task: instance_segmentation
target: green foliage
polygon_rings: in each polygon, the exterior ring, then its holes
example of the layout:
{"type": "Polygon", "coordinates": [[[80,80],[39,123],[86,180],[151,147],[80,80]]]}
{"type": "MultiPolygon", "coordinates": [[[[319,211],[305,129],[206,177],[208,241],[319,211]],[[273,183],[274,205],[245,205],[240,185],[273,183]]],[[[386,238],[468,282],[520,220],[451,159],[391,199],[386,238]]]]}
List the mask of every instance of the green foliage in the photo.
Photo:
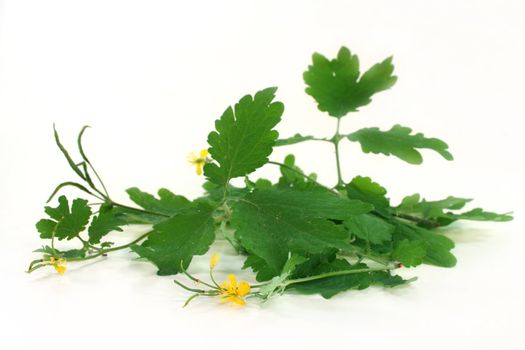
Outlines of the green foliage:
{"type": "MultiPolygon", "coordinates": [[[[463,211],[470,199],[450,196],[442,200],[427,201],[418,194],[405,197],[398,206],[392,205],[386,189],[369,177],[357,176],[346,182],[340,164],[353,161],[341,153],[340,142],[359,141],[363,151],[395,156],[412,164],[422,163],[421,149],[429,149],[452,161],[447,144],[440,140],[412,133],[411,129],[397,125],[387,131],[367,127],[346,135],[341,132],[341,117],[370,103],[373,95],[390,87],[396,82],[390,57],[361,74],[357,56],[343,46],[334,60],[315,53],[312,64],[304,74],[308,94],[317,101],[319,109],[336,118],[335,134],[323,137],[297,135],[279,140],[276,129],[284,110],[283,103],[274,101],[277,88],[268,88],[242,98],[232,107],[227,108],[208,137],[210,158],[202,156],[200,166],[204,165],[204,194],[192,201],[161,187],[156,196],[134,187],[126,190],[133,205],[120,204],[112,198],[81,143],[87,126],[81,129],[77,139],[77,157],[62,144],[55,128],[55,142],[79,181],[65,181],[56,186],[49,199],[70,188],[81,191],[94,201],[78,198],[70,203],[65,196],[59,196],[57,207],[45,206],[46,217],[35,224],[41,238],[51,241],[36,251],[41,257],[31,262],[27,272],[52,265],[60,275],[66,271],[65,262],[91,260],[119,250],[130,249],[142,259],[156,265],[159,275],[183,274],[195,283],[190,287],[174,281],[192,294],[185,305],[197,297],[217,297],[243,305],[245,297],[258,297],[264,301],[288,291],[306,294],[319,294],[327,299],[346,290],[361,290],[373,285],[392,287],[412,282],[394,274],[394,270],[426,264],[453,268],[457,259],[452,253],[454,242],[445,236],[446,230],[435,230],[459,220],[509,221],[513,216],[486,211],[480,208],[463,211]],[[218,259],[214,256],[210,263],[210,283],[193,277],[187,270],[194,257],[206,254],[216,239],[229,243],[237,253],[246,257],[243,268],[252,270],[258,283],[249,289],[246,283],[236,283],[229,275],[230,287],[219,286],[213,276],[218,259]],[[306,174],[297,164],[294,154],[288,154],[281,163],[269,159],[274,146],[291,145],[307,141],[320,141],[334,146],[337,183],[328,185],[322,184],[315,173],[306,174]],[[144,233],[125,244],[117,245],[107,239],[132,224],[142,224],[144,233]],[[266,165],[280,167],[279,179],[261,178],[252,172],[266,165]],[[77,247],[58,248],[58,241],[74,239],[77,247]]],[[[314,164],[322,155],[320,150],[309,155],[314,164]]],[[[388,175],[388,168],[381,173],[388,175]]]]}
{"type": "Polygon", "coordinates": [[[400,262],[405,266],[408,267],[420,265],[427,254],[427,246],[424,241],[418,240],[410,241],[404,238],[397,246],[392,254],[392,258],[400,262]]]}
{"type": "Polygon", "coordinates": [[[383,219],[377,216],[369,214],[363,214],[350,217],[349,219],[345,220],[345,225],[352,234],[372,244],[380,244],[392,240],[392,234],[395,230],[395,226],[389,223],[383,219]]]}
{"type": "Polygon", "coordinates": [[[504,222],[511,221],[513,218],[510,213],[500,214],[483,210],[482,208],[476,208],[469,211],[463,213],[457,214],[451,213],[447,213],[447,217],[454,220],[464,220],[483,221],[487,221],[504,222]]]}
{"type": "Polygon", "coordinates": [[[276,147],[281,146],[285,146],[294,144],[306,141],[314,140],[315,138],[314,137],[309,135],[307,136],[298,133],[293,136],[289,138],[276,140],[275,145],[276,147]]]}
{"type": "Polygon", "coordinates": [[[183,210],[188,208],[191,206],[191,202],[183,196],[173,194],[172,192],[164,188],[158,189],[158,194],[159,198],[156,197],[135,187],[127,189],[126,191],[132,201],[145,210],[164,214],[169,216],[176,214],[183,210]]]}
{"type": "MultiPolygon", "coordinates": [[[[471,201],[471,199],[461,198],[450,196],[444,199],[435,201],[427,201],[421,198],[419,194],[415,194],[410,196],[405,197],[400,204],[396,208],[396,212],[400,214],[405,214],[416,215],[424,219],[433,221],[442,226],[447,225],[457,220],[490,221],[499,221],[503,222],[512,220],[511,213],[501,214],[485,211],[479,207],[465,212],[459,213],[454,211],[463,209],[465,205],[471,201]]],[[[425,226],[424,221],[421,225],[425,226]]]]}
{"type": "Polygon", "coordinates": [[[454,267],[457,261],[455,256],[450,252],[455,246],[454,242],[448,238],[444,236],[423,228],[412,225],[404,224],[398,224],[394,236],[394,240],[402,240],[406,239],[412,242],[420,242],[426,246],[426,254],[423,259],[424,262],[434,265],[444,267],[454,267]]]}
{"type": "Polygon", "coordinates": [[[285,157],[283,164],[285,165],[280,167],[281,176],[278,181],[277,186],[283,188],[288,188],[305,189],[309,188],[318,187],[315,181],[316,181],[317,175],[313,173],[308,175],[305,174],[302,169],[298,167],[295,163],[295,156],[292,154],[290,154],[285,157]]]}
{"type": "Polygon", "coordinates": [[[213,214],[214,208],[201,202],[197,207],[189,209],[184,212],[174,216],[159,223],[154,226],[154,230],[142,245],[136,245],[132,246],[132,250],[142,257],[154,263],[158,268],[158,275],[168,275],[177,273],[188,267],[194,255],[202,255],[206,253],[215,239],[213,214]]]}
{"type": "Polygon", "coordinates": [[[328,274],[336,272],[357,272],[343,275],[337,275],[305,282],[301,283],[292,284],[287,288],[304,294],[320,294],[324,299],[329,299],[337,294],[351,289],[360,290],[365,289],[374,284],[379,284],[388,287],[392,287],[403,284],[407,282],[398,276],[393,276],[389,273],[384,271],[365,271],[369,269],[367,265],[362,263],[352,265],[347,260],[339,259],[334,259],[332,262],[320,264],[308,272],[312,275],[317,275],[328,274]]]}
{"type": "Polygon", "coordinates": [[[272,87],[257,92],[254,97],[246,94],[233,108],[228,107],[219,120],[215,122],[216,131],[211,132],[208,136],[209,152],[212,157],[218,164],[210,163],[205,166],[204,171],[207,178],[214,183],[221,185],[227,184],[230,179],[247,175],[266,163],[278,136],[278,132],[273,129],[280,120],[284,110],[284,105],[279,102],[273,102],[277,88],[272,87]]]}
{"type": "Polygon", "coordinates": [[[94,244],[100,243],[101,238],[113,231],[123,232],[121,226],[125,226],[126,222],[119,214],[117,210],[110,206],[101,206],[98,216],[94,216],[88,230],[89,238],[89,243],[94,244]]]}
{"type": "Polygon", "coordinates": [[[305,262],[308,259],[300,255],[292,254],[291,253],[288,259],[282,269],[280,275],[272,278],[271,281],[259,289],[259,295],[263,300],[267,300],[275,294],[282,294],[286,287],[286,283],[291,275],[295,272],[297,266],[305,262]]]}
{"type": "Polygon", "coordinates": [[[79,235],[79,233],[83,231],[88,223],[92,213],[87,201],[83,199],[78,198],[74,200],[70,209],[68,199],[64,196],[59,197],[59,204],[56,208],[48,207],[50,206],[45,207],[45,211],[51,219],[41,219],[36,225],[37,229],[40,233],[40,238],[47,239],[56,238],[60,240],[67,239],[69,240],[79,235]]]}
{"type": "Polygon", "coordinates": [[[340,118],[351,112],[357,111],[357,109],[370,103],[373,95],[378,92],[388,89],[395,84],[397,77],[392,75],[394,68],[391,57],[373,66],[361,76],[360,74],[358,57],[350,52],[346,47],[341,47],[336,59],[330,60],[318,53],[313,54],[312,63],[302,77],[307,84],[306,93],[311,96],[317,101],[319,110],[326,112],[333,117],[340,118]]]}
{"type": "Polygon", "coordinates": [[[374,208],[365,203],[340,197],[326,191],[318,189],[301,191],[269,189],[257,191],[245,196],[243,200],[234,204],[231,224],[236,230],[236,238],[246,250],[264,260],[273,270],[280,271],[286,262],[289,252],[306,253],[319,253],[330,247],[344,249],[349,245],[349,236],[342,226],[335,223],[329,219],[344,220],[351,216],[369,212],[374,208]]]}
{"type": "Polygon", "coordinates": [[[412,129],[395,124],[389,131],[382,131],[375,127],[362,129],[348,135],[347,138],[351,141],[359,142],[364,153],[372,153],[388,155],[393,155],[411,164],[421,164],[423,159],[420,153],[417,149],[431,149],[438,153],[447,160],[453,160],[453,156],[448,151],[448,145],[444,142],[436,138],[427,138],[421,133],[411,135],[412,129]]]}
{"type": "Polygon", "coordinates": [[[352,179],[352,180],[346,187],[347,194],[350,199],[355,199],[372,204],[376,209],[382,209],[390,207],[389,199],[385,197],[387,192],[385,188],[374,182],[368,177],[358,176],[352,179]]]}

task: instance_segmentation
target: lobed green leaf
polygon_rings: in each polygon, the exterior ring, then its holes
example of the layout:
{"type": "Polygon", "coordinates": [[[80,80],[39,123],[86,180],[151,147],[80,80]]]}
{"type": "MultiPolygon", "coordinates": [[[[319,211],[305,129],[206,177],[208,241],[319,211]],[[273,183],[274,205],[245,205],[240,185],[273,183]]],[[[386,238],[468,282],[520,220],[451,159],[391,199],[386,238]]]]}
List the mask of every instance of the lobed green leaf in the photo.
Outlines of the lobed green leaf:
{"type": "Polygon", "coordinates": [[[394,68],[391,57],[373,66],[360,77],[359,62],[358,57],[350,52],[346,47],[341,47],[336,59],[330,60],[316,52],[312,58],[313,62],[303,76],[304,80],[307,85],[306,92],[316,100],[319,110],[326,112],[333,117],[340,118],[351,112],[357,111],[359,107],[365,106],[371,102],[371,97],[378,92],[388,89],[395,84],[397,77],[392,75],[394,68]]]}
{"type": "Polygon", "coordinates": [[[278,132],[272,129],[280,122],[285,106],[279,102],[273,102],[277,88],[272,87],[257,92],[255,96],[245,95],[233,108],[228,107],[219,120],[215,122],[216,131],[211,132],[208,136],[209,152],[212,157],[217,163],[207,163],[204,168],[204,174],[210,181],[220,185],[225,185],[233,178],[247,175],[265,164],[272,151],[278,136],[278,132]]]}
{"type": "Polygon", "coordinates": [[[375,127],[362,129],[346,136],[351,141],[360,142],[363,152],[388,155],[393,155],[411,164],[421,164],[423,159],[418,149],[431,149],[438,153],[447,160],[453,160],[453,156],[448,150],[448,145],[444,142],[436,138],[427,138],[421,133],[411,135],[412,129],[395,124],[389,131],[382,131],[375,127]]]}

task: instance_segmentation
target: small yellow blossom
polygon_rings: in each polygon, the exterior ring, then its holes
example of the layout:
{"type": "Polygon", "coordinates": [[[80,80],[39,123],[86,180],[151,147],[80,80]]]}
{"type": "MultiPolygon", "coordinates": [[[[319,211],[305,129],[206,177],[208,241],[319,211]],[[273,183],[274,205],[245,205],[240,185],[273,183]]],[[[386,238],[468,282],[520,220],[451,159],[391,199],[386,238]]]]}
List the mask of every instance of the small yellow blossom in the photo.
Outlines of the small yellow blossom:
{"type": "Polygon", "coordinates": [[[241,282],[237,285],[237,280],[235,274],[228,274],[228,281],[226,281],[220,285],[220,296],[224,302],[231,302],[242,306],[246,304],[245,300],[242,297],[246,295],[250,292],[250,285],[246,282],[241,282]]]}
{"type": "Polygon", "coordinates": [[[210,259],[210,269],[213,270],[216,266],[218,263],[220,259],[220,255],[216,253],[213,253],[210,259]]]}
{"type": "Polygon", "coordinates": [[[192,153],[188,156],[188,162],[196,166],[196,174],[198,175],[202,175],[204,165],[205,165],[207,161],[208,151],[207,149],[202,149],[198,157],[196,154],[192,153]]]}
{"type": "Polygon", "coordinates": [[[56,259],[54,257],[50,257],[50,264],[55,268],[59,275],[64,275],[65,271],[66,273],[67,267],[66,260],[62,258],[56,259]]]}

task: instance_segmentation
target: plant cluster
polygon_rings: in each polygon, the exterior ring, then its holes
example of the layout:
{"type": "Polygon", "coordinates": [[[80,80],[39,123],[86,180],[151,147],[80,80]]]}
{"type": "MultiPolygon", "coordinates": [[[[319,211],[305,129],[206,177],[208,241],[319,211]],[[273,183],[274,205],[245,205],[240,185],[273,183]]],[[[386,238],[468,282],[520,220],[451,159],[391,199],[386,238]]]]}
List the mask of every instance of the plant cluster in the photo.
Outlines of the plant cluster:
{"type": "Polygon", "coordinates": [[[398,204],[392,204],[385,188],[367,176],[356,176],[347,182],[341,171],[340,143],[345,141],[358,142],[364,152],[393,156],[411,164],[422,164],[421,149],[434,151],[446,160],[453,160],[446,143],[436,138],[430,138],[397,124],[388,130],[370,127],[345,134],[340,129],[342,118],[369,104],[374,95],[393,86],[397,79],[391,57],[360,73],[359,58],[343,46],[333,60],[316,53],[304,76],[306,91],[317,103],[318,109],[333,117],[336,125],[334,135],[326,138],[297,134],[289,138],[281,138],[275,129],[282,117],[285,105],[275,100],[276,88],[271,87],[243,97],[234,105],[226,109],[208,136],[209,147],[188,160],[195,165],[197,175],[205,175],[204,196],[191,200],[163,188],[155,196],[134,187],[126,191],[136,206],[128,206],[113,200],[82,146],[82,139],[87,127],[82,128],[78,137],[79,160],[74,160],[55,131],[56,143],[79,180],[61,183],[52,193],[48,203],[65,187],[74,187],[88,195],[94,202],[81,198],[70,200],[65,196],[59,196],[57,206],[45,206],[46,217],[36,224],[40,237],[50,243],[37,250],[42,256],[30,264],[28,272],[51,266],[63,275],[67,263],[99,258],[118,250],[129,249],[158,268],[158,275],[184,275],[198,285],[190,287],[177,280],[177,285],[192,293],[187,302],[199,296],[215,297],[243,306],[246,296],[265,300],[288,291],[310,294],[318,293],[327,298],[350,289],[360,290],[373,285],[392,287],[411,282],[395,274],[395,270],[426,264],[452,268],[457,260],[451,252],[455,244],[439,229],[458,220],[507,221],[513,218],[508,214],[498,214],[478,208],[461,211],[471,199],[451,197],[435,201],[426,200],[418,194],[409,195],[398,204]],[[219,239],[227,240],[245,259],[244,268],[252,269],[258,284],[239,282],[231,273],[225,283],[215,282],[213,271],[220,258],[214,254],[210,261],[210,282],[199,280],[186,271],[194,256],[206,254],[214,241],[219,239]],[[314,174],[307,174],[296,165],[294,156],[290,154],[281,162],[269,160],[273,148],[311,141],[333,144],[337,182],[334,186],[321,185],[314,174]],[[151,225],[151,230],[124,245],[116,246],[108,237],[123,230],[124,225],[151,225]],[[281,175],[277,181],[249,177],[254,171],[266,165],[279,167],[281,175]],[[79,240],[78,249],[60,250],[56,243],[66,240],[79,240]],[[237,178],[244,179],[244,186],[234,186],[231,181],[237,178]]]}

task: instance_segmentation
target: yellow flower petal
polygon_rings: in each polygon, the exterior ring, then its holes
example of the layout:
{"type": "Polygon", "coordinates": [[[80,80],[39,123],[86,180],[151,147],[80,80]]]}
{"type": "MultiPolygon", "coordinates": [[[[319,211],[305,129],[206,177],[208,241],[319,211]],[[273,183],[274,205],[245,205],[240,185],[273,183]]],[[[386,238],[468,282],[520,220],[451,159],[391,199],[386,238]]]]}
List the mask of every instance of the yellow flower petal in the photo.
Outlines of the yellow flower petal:
{"type": "Polygon", "coordinates": [[[64,275],[65,271],[66,273],[67,267],[66,260],[62,258],[56,259],[53,256],[52,258],[51,256],[50,261],[51,264],[60,275],[64,275]]]}
{"type": "Polygon", "coordinates": [[[218,263],[220,259],[220,255],[216,253],[213,253],[210,259],[210,269],[214,269],[218,263]]]}
{"type": "Polygon", "coordinates": [[[230,301],[236,304],[243,306],[246,304],[245,300],[241,298],[236,296],[233,296],[229,298],[230,301]]]}
{"type": "Polygon", "coordinates": [[[237,290],[237,295],[242,296],[243,296],[247,295],[250,291],[250,285],[246,282],[242,281],[244,282],[240,282],[238,287],[237,290]]]}
{"type": "Polygon", "coordinates": [[[56,265],[55,268],[59,275],[64,275],[64,273],[65,273],[67,269],[66,266],[62,265],[56,265]]]}
{"type": "Polygon", "coordinates": [[[237,285],[237,280],[235,275],[233,274],[229,274],[228,277],[229,283],[230,281],[230,286],[234,289],[236,289],[237,285]]]}
{"type": "Polygon", "coordinates": [[[204,159],[205,158],[208,156],[208,150],[206,149],[204,149],[200,151],[200,158],[204,159]]]}
{"type": "Polygon", "coordinates": [[[203,169],[203,164],[201,163],[195,163],[196,167],[196,173],[198,176],[202,175],[203,169]]]}

